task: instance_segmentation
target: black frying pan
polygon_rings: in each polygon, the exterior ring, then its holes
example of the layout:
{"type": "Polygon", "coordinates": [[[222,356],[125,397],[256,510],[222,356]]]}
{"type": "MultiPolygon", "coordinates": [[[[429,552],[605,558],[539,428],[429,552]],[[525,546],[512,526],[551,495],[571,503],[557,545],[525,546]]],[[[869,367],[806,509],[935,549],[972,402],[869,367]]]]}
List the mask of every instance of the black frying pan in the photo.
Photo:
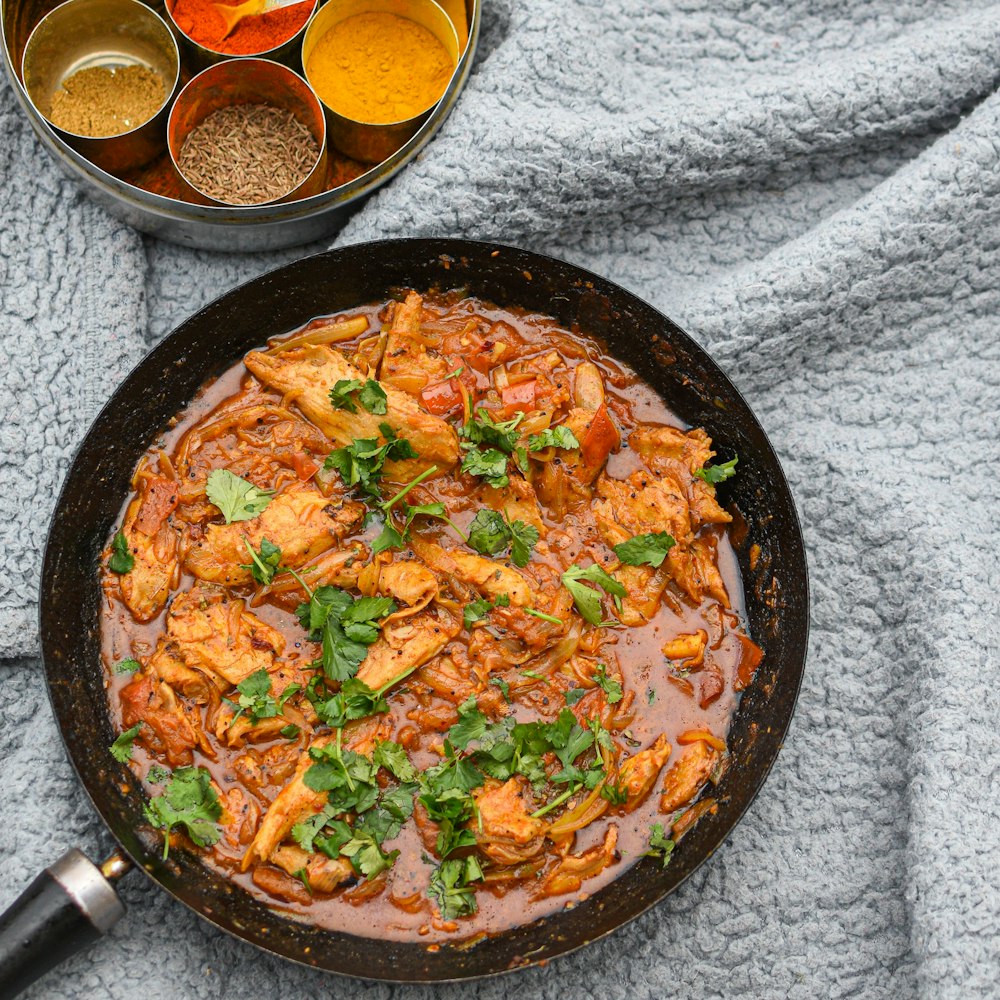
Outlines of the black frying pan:
{"type": "Polygon", "coordinates": [[[49,694],[71,760],[95,807],[123,849],[99,870],[75,851],[41,874],[0,920],[0,996],[10,995],[111,926],[124,911],[110,883],[133,863],[179,900],[216,926],[279,956],[330,971],[385,981],[438,982],[497,974],[541,962],[573,950],[631,921],[676,888],[719,846],[748,807],[772,766],[792,714],[804,665],[808,626],[807,573],[802,539],[789,488],[766,435],[737,390],[706,354],[671,321],[619,286],[565,262],[501,245],[446,239],[383,241],[328,252],[282,267],[228,293],[182,324],[139,364],[99,414],[73,461],[52,520],[43,567],[40,626],[49,694]],[[99,553],[121,509],[134,466],[168,419],[186,405],[205,380],[272,335],[284,333],[315,317],[383,298],[400,285],[420,289],[461,287],[482,299],[543,312],[605,339],[611,350],[661,393],[671,408],[692,425],[705,426],[723,456],[740,455],[739,475],[722,488],[722,501],[738,508],[747,529],[736,533],[751,632],[766,655],[742,703],[729,739],[733,760],[716,793],[720,806],[687,834],[666,871],[647,858],[579,905],[485,940],[469,950],[385,941],[375,950],[366,939],[292,922],[203,866],[196,855],[177,849],[166,863],[142,816],[143,797],[126,768],[115,763],[106,749],[113,739],[99,657],[97,564],[99,553]],[[749,551],[754,542],[762,550],[751,569],[749,551]]]}

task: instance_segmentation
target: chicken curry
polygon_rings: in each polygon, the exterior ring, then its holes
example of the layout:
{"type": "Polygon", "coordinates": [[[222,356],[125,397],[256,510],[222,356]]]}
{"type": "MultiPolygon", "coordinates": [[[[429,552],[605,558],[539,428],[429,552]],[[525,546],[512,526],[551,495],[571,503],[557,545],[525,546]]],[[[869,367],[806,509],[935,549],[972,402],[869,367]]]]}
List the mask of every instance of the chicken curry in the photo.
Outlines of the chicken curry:
{"type": "Polygon", "coordinates": [[[110,750],[143,784],[149,828],[164,838],[163,854],[183,844],[252,894],[300,919],[362,935],[429,942],[469,939],[524,923],[583,899],[647,854],[666,866],[674,846],[714,801],[701,794],[726,768],[729,724],[762,656],[744,627],[740,574],[715,486],[736,473],[737,456],[718,462],[706,432],[684,427],[656,393],[588,336],[545,317],[449,293],[403,292],[393,299],[316,321],[255,351],[207,384],[146,453],[102,562],[102,645],[112,717],[120,734],[110,750]]]}

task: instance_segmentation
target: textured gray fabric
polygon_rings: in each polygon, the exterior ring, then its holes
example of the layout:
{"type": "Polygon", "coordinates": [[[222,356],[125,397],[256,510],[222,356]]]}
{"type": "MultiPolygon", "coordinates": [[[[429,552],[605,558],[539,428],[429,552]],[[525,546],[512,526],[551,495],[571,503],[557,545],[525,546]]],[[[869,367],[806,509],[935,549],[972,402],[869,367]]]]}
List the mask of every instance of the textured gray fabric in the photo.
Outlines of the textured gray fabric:
{"type": "MultiPolygon", "coordinates": [[[[487,0],[482,51],[460,105],[428,151],[352,220],[339,243],[395,235],[469,235],[495,238],[558,254],[621,281],[687,326],[744,390],[781,453],[803,517],[813,577],[813,632],[805,685],[784,752],[760,798],[723,850],[671,899],[609,941],[520,977],[434,991],[444,998],[562,997],[994,997],[1000,995],[1000,792],[997,469],[1000,458],[1000,96],[1000,5],[876,0],[679,0],[675,2],[487,0]]],[[[0,903],[9,900],[39,866],[73,843],[99,854],[109,844],[65,764],[33,654],[37,554],[53,492],[94,409],[142,348],[227,286],[297,254],[243,257],[198,253],[141,240],[78,197],[47,162],[2,92],[0,265],[4,344],[0,474],[0,651],[23,658],[0,671],[0,903]]],[[[213,931],[135,876],[124,889],[132,910],[109,938],[31,991],[33,997],[221,997],[351,995],[416,1000],[432,991],[347,983],[272,960],[213,931]]]]}

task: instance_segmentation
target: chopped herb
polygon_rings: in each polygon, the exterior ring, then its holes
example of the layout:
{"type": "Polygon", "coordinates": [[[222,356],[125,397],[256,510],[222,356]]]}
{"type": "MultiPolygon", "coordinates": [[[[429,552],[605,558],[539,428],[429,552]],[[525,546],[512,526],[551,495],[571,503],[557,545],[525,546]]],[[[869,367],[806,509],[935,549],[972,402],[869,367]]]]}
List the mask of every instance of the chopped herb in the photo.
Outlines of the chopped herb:
{"type": "Polygon", "coordinates": [[[332,451],[325,460],[324,468],[337,470],[348,488],[358,487],[363,495],[377,499],[385,462],[415,458],[419,456],[408,439],[398,437],[389,424],[381,422],[379,429],[385,441],[381,446],[376,438],[356,439],[348,446],[332,451]]]}
{"type": "Polygon", "coordinates": [[[651,707],[655,702],[657,694],[656,689],[649,688],[647,692],[647,697],[648,703],[651,707]]]}
{"type": "Polygon", "coordinates": [[[258,583],[264,586],[270,585],[276,574],[280,572],[279,566],[282,555],[281,549],[266,538],[262,538],[259,552],[254,550],[248,537],[244,535],[243,542],[250,554],[252,560],[252,564],[241,564],[241,568],[250,569],[253,579],[258,583]]]}
{"type": "Polygon", "coordinates": [[[601,602],[600,596],[596,590],[579,582],[585,580],[595,583],[615,598],[616,604],[620,606],[620,599],[626,595],[626,589],[621,583],[595,563],[583,570],[574,563],[560,578],[573,597],[576,608],[585,621],[593,625],[602,625],[601,602]]]}
{"type": "Polygon", "coordinates": [[[451,859],[443,861],[432,873],[428,890],[428,895],[435,903],[442,919],[450,920],[474,914],[477,910],[476,896],[471,883],[483,880],[483,872],[474,854],[462,859],[451,859]]]}
{"type": "Polygon", "coordinates": [[[373,760],[376,765],[386,768],[395,777],[402,782],[413,782],[416,777],[416,771],[405,750],[399,743],[389,740],[375,742],[373,760]]]}
{"type": "Polygon", "coordinates": [[[553,624],[562,625],[564,624],[562,620],[556,617],[529,607],[524,607],[523,609],[525,613],[553,624]]]}
{"type": "Polygon", "coordinates": [[[160,784],[169,779],[171,775],[171,771],[158,764],[154,764],[149,769],[146,776],[146,780],[152,784],[160,784]]]}
{"type": "Polygon", "coordinates": [[[701,479],[708,484],[714,485],[727,480],[736,474],[736,466],[738,462],[738,456],[735,456],[733,459],[725,463],[704,467],[695,471],[694,475],[701,479]]]}
{"type": "Polygon", "coordinates": [[[624,542],[614,546],[615,553],[622,562],[628,565],[637,566],[646,564],[658,568],[663,562],[671,548],[675,545],[675,540],[670,534],[663,532],[654,533],[638,535],[624,542]]]}
{"type": "Polygon", "coordinates": [[[565,701],[567,706],[575,705],[578,702],[587,694],[587,689],[583,688],[573,688],[565,691],[564,694],[565,701]]]}
{"type": "Polygon", "coordinates": [[[262,490],[253,484],[235,475],[227,469],[218,468],[212,470],[207,480],[206,493],[208,500],[222,512],[226,524],[252,519],[262,513],[271,501],[274,490],[262,490]]]}
{"type": "Polygon", "coordinates": [[[342,683],[340,690],[334,694],[318,689],[324,686],[320,678],[315,678],[307,688],[306,695],[321,721],[332,728],[342,728],[347,722],[368,717],[375,714],[388,711],[388,704],[380,694],[353,676],[342,683]]]}
{"type": "Polygon", "coordinates": [[[128,573],[134,568],[134,555],[130,552],[128,542],[123,531],[119,530],[114,537],[112,544],[112,551],[108,565],[110,570],[119,575],[128,573]]]}
{"type": "Polygon", "coordinates": [[[281,736],[289,740],[296,739],[300,732],[300,726],[290,723],[279,730],[281,736]]]}
{"type": "Polygon", "coordinates": [[[605,664],[601,663],[597,667],[594,674],[594,679],[598,686],[605,692],[607,704],[615,704],[621,701],[623,696],[623,690],[620,682],[607,676],[605,664]]]}
{"type": "Polygon", "coordinates": [[[543,432],[529,436],[528,449],[532,452],[537,452],[549,447],[554,447],[566,450],[580,449],[580,443],[567,425],[547,428],[543,432]]]}
{"type": "Polygon", "coordinates": [[[137,672],[142,668],[142,664],[135,658],[125,658],[114,665],[113,669],[114,673],[119,674],[127,673],[130,674],[137,672]]]}
{"type": "Polygon", "coordinates": [[[408,539],[411,526],[416,517],[421,516],[433,517],[445,521],[466,541],[466,536],[448,516],[444,503],[436,502],[420,505],[409,505],[402,500],[410,490],[438,471],[436,466],[431,466],[408,483],[390,499],[377,505],[386,517],[382,531],[372,544],[372,554],[376,555],[382,551],[403,546],[408,539]],[[392,507],[398,503],[402,503],[405,519],[402,531],[397,528],[391,516],[392,507]]]}
{"type": "Polygon", "coordinates": [[[529,677],[529,678],[537,680],[544,680],[544,676],[532,670],[523,670],[522,672],[523,676],[529,677]]]}
{"type": "Polygon", "coordinates": [[[509,683],[501,678],[491,678],[489,683],[498,687],[507,704],[511,703],[509,683]]]}
{"type": "Polygon", "coordinates": [[[519,520],[510,522],[506,514],[483,507],[469,525],[468,543],[472,548],[484,555],[495,555],[510,546],[512,562],[519,567],[525,567],[530,559],[532,550],[539,540],[539,532],[535,527],[519,520]]]}
{"type": "Polygon", "coordinates": [[[606,799],[612,806],[620,806],[626,804],[628,797],[627,789],[623,786],[606,783],[602,786],[600,794],[602,798],[606,799]]]}
{"type": "Polygon", "coordinates": [[[474,623],[487,617],[490,611],[497,607],[508,607],[511,601],[508,594],[499,594],[494,602],[484,598],[478,599],[466,605],[463,611],[463,620],[464,626],[468,631],[474,623]]]}
{"type": "Polygon", "coordinates": [[[649,842],[649,849],[645,852],[646,856],[662,859],[662,867],[666,868],[670,862],[676,841],[666,838],[662,824],[656,822],[651,828],[649,842]]]}
{"type": "Polygon", "coordinates": [[[493,448],[482,450],[473,447],[466,451],[461,467],[462,472],[484,479],[489,486],[496,488],[502,488],[508,486],[510,482],[509,476],[507,471],[508,457],[505,453],[493,448]]]}
{"type": "Polygon", "coordinates": [[[456,369],[452,372],[445,376],[444,381],[454,378],[460,375],[464,370],[464,365],[456,369]]]}
{"type": "Polygon", "coordinates": [[[335,409],[342,409],[352,413],[358,412],[353,397],[356,393],[357,400],[366,411],[375,415],[385,415],[387,411],[387,395],[378,381],[370,379],[363,383],[356,379],[342,379],[337,382],[329,393],[330,402],[335,409]]]}
{"type": "Polygon", "coordinates": [[[480,407],[474,417],[470,418],[460,430],[460,436],[473,445],[486,445],[512,455],[517,445],[516,429],[525,417],[524,413],[519,411],[514,417],[506,421],[495,422],[487,410],[480,407]]]}
{"type": "Polygon", "coordinates": [[[313,891],[309,881],[306,867],[304,866],[292,872],[292,875],[300,880],[309,895],[313,896],[313,891]]]}
{"type": "Polygon", "coordinates": [[[110,752],[115,759],[121,763],[126,763],[131,760],[132,746],[133,742],[138,735],[143,723],[141,721],[119,735],[109,747],[110,752]]]}
{"type": "Polygon", "coordinates": [[[279,714],[279,707],[271,692],[271,677],[265,669],[261,668],[236,685],[239,696],[236,712],[230,725],[234,725],[244,713],[248,713],[251,724],[255,724],[262,719],[274,717],[279,714]]]}
{"type": "Polygon", "coordinates": [[[432,821],[438,824],[439,829],[436,845],[437,854],[444,859],[455,849],[475,845],[474,833],[464,826],[476,811],[471,791],[483,785],[485,779],[482,773],[469,759],[457,757],[449,737],[445,742],[446,757],[442,762],[424,771],[419,775],[420,791],[420,801],[432,821]]]}
{"type": "Polygon", "coordinates": [[[176,770],[160,796],[152,798],[145,807],[145,814],[150,823],[166,832],[163,857],[167,858],[169,850],[169,834],[174,827],[182,826],[192,841],[199,847],[207,847],[218,841],[220,832],[217,822],[222,813],[222,807],[207,770],[199,767],[184,767],[176,770]]]}

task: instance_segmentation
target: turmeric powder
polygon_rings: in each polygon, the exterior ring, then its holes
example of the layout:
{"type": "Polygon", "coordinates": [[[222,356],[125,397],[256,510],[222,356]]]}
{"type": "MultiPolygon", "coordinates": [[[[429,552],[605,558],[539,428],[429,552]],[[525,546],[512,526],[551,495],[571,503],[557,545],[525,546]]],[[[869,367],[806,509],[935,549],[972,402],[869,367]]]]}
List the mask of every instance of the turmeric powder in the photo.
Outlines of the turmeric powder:
{"type": "Polygon", "coordinates": [[[441,97],[454,70],[454,62],[442,43],[425,27],[407,18],[384,12],[371,12],[351,16],[336,24],[320,38],[308,58],[306,68],[308,79],[323,102],[338,114],[355,121],[371,124],[387,124],[409,120],[432,107],[441,97]]]}

